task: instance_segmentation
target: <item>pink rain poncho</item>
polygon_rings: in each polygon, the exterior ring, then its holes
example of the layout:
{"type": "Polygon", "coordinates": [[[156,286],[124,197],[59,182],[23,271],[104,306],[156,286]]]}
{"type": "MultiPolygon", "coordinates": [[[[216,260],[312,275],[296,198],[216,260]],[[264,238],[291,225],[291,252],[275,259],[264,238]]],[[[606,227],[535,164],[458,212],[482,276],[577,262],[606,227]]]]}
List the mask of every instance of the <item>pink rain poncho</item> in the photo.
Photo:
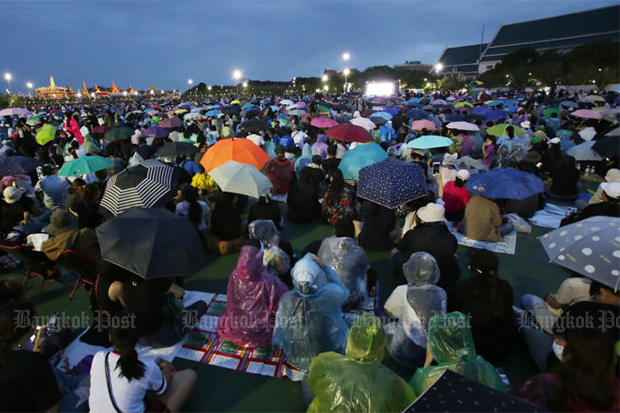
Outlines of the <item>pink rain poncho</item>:
{"type": "Polygon", "coordinates": [[[65,129],[73,134],[81,146],[84,142],[84,139],[80,130],[80,128],[78,123],[73,117],[69,122],[65,122],[65,129]]]}
{"type": "Polygon", "coordinates": [[[222,338],[230,341],[238,346],[262,347],[271,345],[273,328],[279,301],[282,295],[288,291],[287,287],[275,277],[264,270],[262,265],[263,255],[262,251],[254,246],[248,245],[242,247],[239,259],[236,267],[230,275],[227,290],[227,306],[218,323],[217,334],[222,338]]]}

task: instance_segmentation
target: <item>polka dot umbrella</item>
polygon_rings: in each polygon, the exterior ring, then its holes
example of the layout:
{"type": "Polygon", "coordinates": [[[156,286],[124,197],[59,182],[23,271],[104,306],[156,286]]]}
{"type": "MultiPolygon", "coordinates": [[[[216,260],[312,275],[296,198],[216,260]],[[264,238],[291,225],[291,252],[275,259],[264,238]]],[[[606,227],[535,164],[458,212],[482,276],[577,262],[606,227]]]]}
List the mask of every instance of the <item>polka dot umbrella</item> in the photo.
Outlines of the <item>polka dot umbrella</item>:
{"type": "Polygon", "coordinates": [[[410,201],[424,196],[427,192],[425,175],[423,171],[418,165],[402,161],[389,157],[382,161],[363,168],[359,172],[359,181],[357,195],[358,197],[372,201],[388,208],[393,209],[410,201]]]}
{"type": "Polygon", "coordinates": [[[619,285],[620,277],[620,217],[596,216],[559,228],[540,237],[540,241],[551,261],[617,290],[619,285]]]}

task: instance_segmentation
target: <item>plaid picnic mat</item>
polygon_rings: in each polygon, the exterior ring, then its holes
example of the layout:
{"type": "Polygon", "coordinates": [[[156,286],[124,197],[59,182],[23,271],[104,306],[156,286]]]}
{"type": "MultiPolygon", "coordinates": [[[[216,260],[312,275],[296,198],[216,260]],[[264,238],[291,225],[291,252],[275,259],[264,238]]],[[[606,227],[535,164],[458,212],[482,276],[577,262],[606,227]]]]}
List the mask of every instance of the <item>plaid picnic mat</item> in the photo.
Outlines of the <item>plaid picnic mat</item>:
{"type": "MultiPolygon", "coordinates": [[[[188,335],[183,345],[176,356],[182,358],[207,364],[244,372],[279,378],[286,376],[295,381],[301,381],[306,373],[286,363],[286,357],[280,349],[273,347],[262,347],[258,348],[246,347],[239,347],[230,342],[217,337],[216,330],[219,319],[226,307],[226,294],[209,294],[199,299],[207,300],[208,308],[207,313],[203,316],[198,324],[188,335]]],[[[378,305],[378,286],[374,286],[358,311],[358,313],[345,313],[344,317],[348,324],[352,323],[359,315],[359,311],[374,313],[378,305]]]]}
{"type": "Polygon", "coordinates": [[[457,231],[458,223],[449,222],[448,227],[453,235],[457,238],[458,244],[469,247],[488,250],[499,253],[514,255],[516,250],[517,232],[513,231],[503,237],[504,241],[502,242],[484,242],[471,239],[462,234],[457,231]]]}

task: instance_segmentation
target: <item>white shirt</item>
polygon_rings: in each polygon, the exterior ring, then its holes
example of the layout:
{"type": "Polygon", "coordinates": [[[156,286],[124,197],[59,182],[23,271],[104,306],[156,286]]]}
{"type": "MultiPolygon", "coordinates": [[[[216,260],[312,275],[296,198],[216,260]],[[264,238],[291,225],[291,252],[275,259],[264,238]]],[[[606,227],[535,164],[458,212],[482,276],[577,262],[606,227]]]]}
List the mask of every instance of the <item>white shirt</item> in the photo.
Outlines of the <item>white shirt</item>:
{"type": "Polygon", "coordinates": [[[259,147],[263,146],[265,143],[265,142],[262,136],[257,134],[251,134],[245,137],[249,140],[251,141],[256,145],[259,147]]]}
{"type": "MultiPolygon", "coordinates": [[[[147,391],[152,391],[159,395],[164,393],[167,387],[166,381],[159,367],[152,361],[145,362],[145,370],[142,378],[129,380],[120,374],[120,369],[116,369],[116,364],[120,356],[110,351],[108,360],[109,366],[111,391],[117,406],[123,413],[138,412],[142,413],[145,409],[144,400],[147,391]]],[[[115,412],[114,406],[110,398],[109,394],[105,368],[105,358],[108,351],[99,351],[94,357],[91,367],[90,378],[91,384],[89,400],[90,412],[100,412],[104,413],[115,412]]]]}
{"type": "Polygon", "coordinates": [[[303,148],[305,141],[305,139],[307,135],[302,131],[296,131],[290,136],[293,138],[295,145],[299,147],[299,148],[303,148]]]}

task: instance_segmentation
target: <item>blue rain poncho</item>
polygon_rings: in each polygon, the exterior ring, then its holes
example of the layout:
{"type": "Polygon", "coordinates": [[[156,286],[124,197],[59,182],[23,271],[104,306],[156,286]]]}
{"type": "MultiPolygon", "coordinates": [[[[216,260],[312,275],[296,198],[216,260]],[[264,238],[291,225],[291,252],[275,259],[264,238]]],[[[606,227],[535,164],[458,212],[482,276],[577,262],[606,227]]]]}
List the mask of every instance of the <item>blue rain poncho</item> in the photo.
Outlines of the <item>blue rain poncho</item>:
{"type": "Polygon", "coordinates": [[[428,326],[428,344],[434,360],[437,365],[417,369],[409,383],[417,394],[420,394],[433,385],[444,371],[448,369],[471,379],[482,383],[497,390],[506,391],[506,387],[494,367],[480,356],[476,352],[470,326],[465,315],[459,312],[452,312],[447,314],[434,315],[431,319],[428,326]]]}
{"type": "Polygon", "coordinates": [[[325,264],[333,268],[350,293],[349,297],[343,305],[345,311],[358,308],[368,295],[367,278],[367,272],[370,266],[363,248],[357,245],[353,239],[348,237],[337,237],[333,236],[325,239],[319,248],[318,255],[325,264]]]}
{"type": "Polygon", "coordinates": [[[412,369],[417,368],[416,363],[424,355],[427,344],[427,328],[429,320],[435,315],[446,312],[447,302],[446,292],[441,288],[435,285],[439,279],[440,271],[433,256],[425,252],[415,252],[403,266],[403,271],[408,284],[396,288],[386,302],[385,307],[386,311],[399,320],[386,324],[388,351],[393,358],[402,365],[412,369]]]}
{"type": "Polygon", "coordinates": [[[349,295],[347,288],[340,281],[336,273],[329,266],[324,270],[311,258],[311,254],[306,254],[293,268],[291,273],[294,286],[294,290],[287,293],[281,298],[277,314],[273,336],[273,344],[283,349],[289,363],[301,370],[307,370],[313,357],[322,352],[333,351],[344,353],[348,332],[348,328],[343,318],[342,311],[342,304],[349,295]]]}

